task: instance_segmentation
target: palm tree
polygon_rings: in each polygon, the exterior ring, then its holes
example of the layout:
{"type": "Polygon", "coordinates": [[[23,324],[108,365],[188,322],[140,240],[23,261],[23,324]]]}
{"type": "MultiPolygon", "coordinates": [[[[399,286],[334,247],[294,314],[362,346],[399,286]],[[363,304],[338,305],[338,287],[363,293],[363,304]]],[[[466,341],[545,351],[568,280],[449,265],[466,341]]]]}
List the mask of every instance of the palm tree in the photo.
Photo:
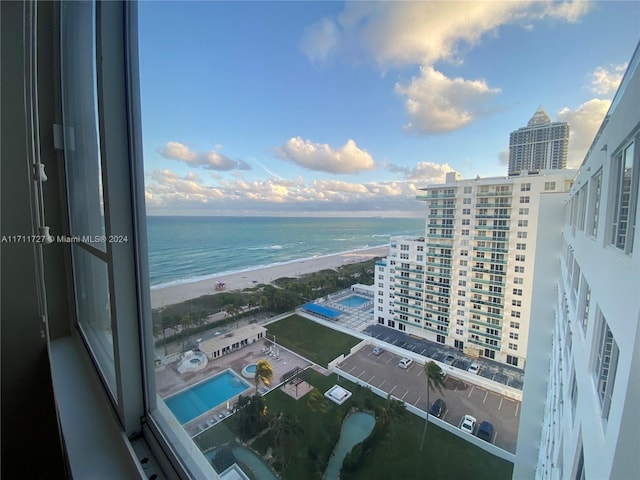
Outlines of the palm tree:
{"type": "Polygon", "coordinates": [[[256,387],[256,395],[258,392],[258,386],[261,381],[265,386],[269,386],[274,375],[273,368],[267,360],[263,359],[264,360],[259,360],[256,364],[256,369],[254,378],[256,387]]]}
{"type": "Polygon", "coordinates": [[[427,381],[427,395],[426,399],[427,403],[427,415],[425,419],[425,423],[420,448],[421,451],[422,449],[427,428],[429,412],[429,397],[430,389],[433,388],[437,389],[441,393],[444,386],[444,374],[439,366],[434,361],[430,361],[424,365],[424,371],[427,381]]]}

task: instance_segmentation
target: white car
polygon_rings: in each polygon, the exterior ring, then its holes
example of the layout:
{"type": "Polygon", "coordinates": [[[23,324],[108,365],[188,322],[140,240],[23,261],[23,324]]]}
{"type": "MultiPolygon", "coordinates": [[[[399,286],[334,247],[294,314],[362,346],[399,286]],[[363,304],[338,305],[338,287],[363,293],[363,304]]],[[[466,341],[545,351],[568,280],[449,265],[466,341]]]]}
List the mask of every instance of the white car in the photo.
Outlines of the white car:
{"type": "Polygon", "coordinates": [[[478,374],[480,366],[475,362],[474,362],[468,367],[467,371],[474,374],[478,374]]]}
{"type": "Polygon", "coordinates": [[[399,363],[398,366],[401,368],[406,369],[410,367],[410,365],[414,362],[410,359],[406,358],[402,358],[399,363]]]}
{"type": "Polygon", "coordinates": [[[459,426],[461,430],[470,434],[473,434],[476,422],[476,418],[470,415],[465,415],[462,420],[459,426]]]}
{"type": "Polygon", "coordinates": [[[372,350],[372,354],[376,356],[377,356],[381,355],[384,351],[381,347],[377,346],[372,350]]]}

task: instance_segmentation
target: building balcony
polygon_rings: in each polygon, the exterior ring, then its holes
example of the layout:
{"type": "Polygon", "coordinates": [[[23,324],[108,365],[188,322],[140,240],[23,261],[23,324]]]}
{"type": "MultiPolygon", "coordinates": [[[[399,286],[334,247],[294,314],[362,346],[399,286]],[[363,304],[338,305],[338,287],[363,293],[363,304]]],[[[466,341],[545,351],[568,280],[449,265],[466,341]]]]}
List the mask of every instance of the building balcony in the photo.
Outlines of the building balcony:
{"type": "Polygon", "coordinates": [[[501,350],[500,345],[496,346],[488,344],[485,343],[471,338],[468,338],[468,342],[474,344],[496,351],[500,351],[501,350]]]}
{"type": "Polygon", "coordinates": [[[500,203],[476,203],[475,207],[477,208],[475,209],[486,208],[512,208],[511,203],[504,203],[506,204],[500,203]]]}
{"type": "Polygon", "coordinates": [[[490,323],[485,322],[481,320],[477,320],[470,317],[469,319],[468,319],[470,323],[473,323],[483,327],[491,328],[502,331],[502,324],[497,325],[490,323]]]}
{"type": "Polygon", "coordinates": [[[476,225],[475,224],[474,229],[479,230],[493,230],[504,231],[511,230],[511,226],[506,226],[486,225],[476,225]]]}
{"type": "Polygon", "coordinates": [[[503,277],[500,281],[492,280],[481,278],[472,277],[471,280],[474,282],[476,282],[488,285],[499,286],[504,287],[506,283],[505,279],[507,277],[503,277]]]}
{"type": "Polygon", "coordinates": [[[508,254],[508,249],[502,248],[481,247],[478,247],[474,246],[473,249],[475,251],[487,252],[496,253],[501,253],[508,254]]]}
{"type": "Polygon", "coordinates": [[[493,318],[502,321],[503,319],[503,314],[495,314],[480,310],[472,308],[471,309],[470,307],[469,312],[473,314],[473,313],[491,318],[493,318]]]}
{"type": "Polygon", "coordinates": [[[496,196],[499,197],[510,196],[514,193],[512,191],[502,192],[491,191],[489,192],[479,192],[475,195],[478,197],[492,197],[496,196]]]}

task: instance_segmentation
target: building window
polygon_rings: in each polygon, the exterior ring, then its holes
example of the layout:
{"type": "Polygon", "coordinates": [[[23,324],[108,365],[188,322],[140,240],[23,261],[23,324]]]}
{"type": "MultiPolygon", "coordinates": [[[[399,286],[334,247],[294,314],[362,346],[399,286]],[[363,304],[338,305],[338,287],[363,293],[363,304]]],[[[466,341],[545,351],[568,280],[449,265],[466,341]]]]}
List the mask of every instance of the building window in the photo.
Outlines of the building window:
{"type": "Polygon", "coordinates": [[[513,279],[513,283],[518,285],[522,285],[524,283],[524,279],[520,277],[516,277],[513,279]]]}
{"type": "Polygon", "coordinates": [[[528,227],[528,220],[524,219],[525,220],[518,220],[518,227],[528,227]]]}
{"type": "Polygon", "coordinates": [[[463,234],[461,235],[468,236],[469,234],[469,230],[467,229],[463,229],[461,233],[463,234]]]}
{"type": "Polygon", "coordinates": [[[531,189],[531,183],[522,183],[521,186],[520,191],[530,191],[531,189]]]}
{"type": "Polygon", "coordinates": [[[611,244],[626,253],[631,253],[633,246],[633,236],[635,225],[635,208],[637,203],[638,189],[638,169],[636,163],[634,148],[635,144],[631,142],[613,160],[612,180],[613,184],[611,189],[614,193],[613,202],[613,214],[611,228],[611,244]]]}
{"type": "Polygon", "coordinates": [[[517,351],[518,347],[517,344],[511,343],[508,344],[509,349],[516,351],[517,351]]]}
{"type": "Polygon", "coordinates": [[[520,296],[522,296],[523,292],[522,289],[513,289],[513,295],[520,296]]]}
{"type": "Polygon", "coordinates": [[[580,309],[581,313],[581,323],[583,331],[586,333],[588,323],[590,303],[591,290],[583,275],[582,277],[581,282],[580,309]]]}
{"type": "Polygon", "coordinates": [[[529,208],[523,207],[525,208],[519,208],[519,215],[528,215],[529,213],[529,208]]]}
{"type": "Polygon", "coordinates": [[[588,184],[585,184],[579,191],[577,200],[578,204],[577,209],[577,217],[576,226],[579,231],[583,231],[584,230],[586,210],[586,205],[588,184]]]}
{"type": "Polygon", "coordinates": [[[601,196],[602,182],[602,168],[592,177],[590,184],[591,184],[589,211],[588,214],[588,226],[587,224],[588,233],[594,237],[597,237],[601,196]]]}
{"type": "Polygon", "coordinates": [[[515,260],[518,262],[524,262],[526,258],[525,255],[516,255],[515,260]]]}
{"type": "Polygon", "coordinates": [[[510,355],[507,355],[506,359],[506,363],[513,366],[517,367],[518,365],[518,358],[514,356],[510,355]]]}
{"type": "Polygon", "coordinates": [[[617,344],[602,312],[598,311],[597,320],[598,329],[594,344],[594,356],[593,371],[594,379],[598,396],[602,410],[602,418],[607,419],[610,411],[611,401],[615,380],[619,352],[617,344]]]}
{"type": "Polygon", "coordinates": [[[463,193],[466,194],[471,194],[472,192],[472,187],[470,186],[465,186],[463,190],[463,193]]]}
{"type": "Polygon", "coordinates": [[[469,226],[470,224],[470,219],[462,219],[462,225],[465,226],[469,226]]]}
{"type": "Polygon", "coordinates": [[[527,232],[522,231],[518,231],[517,234],[517,238],[522,239],[526,239],[527,237],[527,232]]]}
{"type": "Polygon", "coordinates": [[[520,325],[520,323],[515,321],[511,321],[510,323],[510,327],[514,329],[519,329],[520,325]]]}
{"type": "Polygon", "coordinates": [[[463,205],[470,205],[471,203],[471,198],[463,198],[463,205]]]}
{"type": "Polygon", "coordinates": [[[544,190],[547,191],[555,191],[556,189],[556,182],[554,181],[550,181],[552,182],[545,182],[544,186],[544,190]]]}
{"type": "Polygon", "coordinates": [[[526,244],[522,243],[517,243],[516,245],[516,249],[519,250],[526,250],[526,244]]]}
{"type": "Polygon", "coordinates": [[[512,306],[521,307],[522,303],[522,301],[521,300],[513,299],[512,302],[512,306]]]}
{"type": "Polygon", "coordinates": [[[471,211],[469,208],[463,208],[462,213],[464,215],[470,215],[471,211]]]}
{"type": "Polygon", "coordinates": [[[530,197],[528,196],[523,196],[519,198],[519,203],[523,204],[527,204],[530,203],[530,197]]]}
{"type": "Polygon", "coordinates": [[[509,334],[509,338],[514,340],[518,340],[519,336],[518,333],[510,332],[509,334]]]}
{"type": "Polygon", "coordinates": [[[515,273],[524,273],[524,266],[515,266],[514,269],[515,273]]]}

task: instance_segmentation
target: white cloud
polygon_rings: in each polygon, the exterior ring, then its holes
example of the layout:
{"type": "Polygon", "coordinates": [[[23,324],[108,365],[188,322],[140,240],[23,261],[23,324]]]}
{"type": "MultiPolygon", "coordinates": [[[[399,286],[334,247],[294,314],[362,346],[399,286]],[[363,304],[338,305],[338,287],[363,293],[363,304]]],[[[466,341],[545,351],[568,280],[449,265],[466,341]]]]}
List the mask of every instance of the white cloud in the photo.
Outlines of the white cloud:
{"type": "Polygon", "coordinates": [[[147,175],[145,196],[149,212],[153,214],[172,214],[177,212],[197,214],[244,214],[250,212],[272,214],[319,214],[350,215],[356,212],[390,212],[394,214],[411,215],[421,211],[423,205],[415,200],[417,189],[414,181],[371,182],[362,184],[333,180],[315,180],[307,184],[302,177],[286,180],[273,179],[250,181],[233,177],[216,181],[214,185],[207,185],[200,177],[189,174],[182,176],[166,169],[153,171],[147,175]]]}
{"type": "Polygon", "coordinates": [[[610,100],[592,99],[579,106],[575,111],[565,107],[558,114],[558,121],[570,123],[570,136],[567,168],[577,168],[582,163],[583,159],[595,136],[611,103],[610,100]]]}
{"type": "Polygon", "coordinates": [[[446,173],[454,171],[448,164],[439,164],[431,162],[419,162],[414,168],[408,178],[413,181],[421,181],[421,183],[442,183],[445,181],[446,173]]]}
{"type": "Polygon", "coordinates": [[[300,48],[312,62],[323,61],[327,60],[335,51],[339,44],[341,32],[335,22],[328,18],[324,18],[305,28],[301,41],[300,48]]]}
{"type": "Polygon", "coordinates": [[[194,152],[187,146],[178,142],[168,141],[163,148],[159,149],[159,153],[165,158],[184,162],[190,166],[219,171],[238,170],[250,170],[251,166],[245,161],[238,159],[234,160],[214,150],[207,152],[194,152]]]}
{"type": "Polygon", "coordinates": [[[318,180],[313,182],[313,186],[319,190],[322,191],[343,192],[348,193],[357,193],[361,194],[369,192],[368,191],[365,185],[334,180],[318,180]]]}
{"type": "Polygon", "coordinates": [[[449,78],[434,68],[435,63],[441,61],[461,63],[465,51],[476,46],[487,34],[495,34],[502,25],[517,24],[526,29],[533,29],[536,21],[550,19],[558,21],[575,22],[588,11],[591,3],[580,1],[548,1],[512,1],[492,2],[488,1],[450,2],[441,1],[387,2],[348,2],[343,12],[334,19],[324,18],[306,29],[303,38],[304,51],[311,60],[325,59],[338,52],[363,51],[383,69],[415,65],[421,65],[421,76],[412,80],[408,85],[396,85],[396,93],[406,96],[406,108],[410,121],[407,127],[423,134],[439,133],[462,128],[490,112],[486,105],[488,100],[500,92],[500,88],[491,88],[482,80],[469,80],[461,78],[449,78]]]}
{"type": "Polygon", "coordinates": [[[626,63],[618,65],[611,65],[607,68],[598,66],[591,75],[590,89],[593,93],[601,95],[609,95],[615,93],[622,79],[627,67],[626,63]]]}
{"type": "Polygon", "coordinates": [[[496,94],[500,93],[500,89],[491,88],[482,80],[476,80],[472,81],[459,78],[450,79],[430,66],[421,67],[421,76],[413,78],[411,82],[407,85],[396,84],[396,93],[406,97],[405,105],[410,121],[404,128],[426,134],[440,133],[462,128],[481,116],[487,115],[490,110],[487,104],[496,94]]]}
{"type": "Polygon", "coordinates": [[[337,174],[354,173],[375,168],[373,159],[367,151],[360,149],[352,139],[348,140],[345,145],[338,149],[333,149],[327,144],[314,143],[309,140],[304,140],[300,137],[295,137],[290,139],[282,146],[274,149],[277,157],[291,161],[307,169],[337,174]]]}

